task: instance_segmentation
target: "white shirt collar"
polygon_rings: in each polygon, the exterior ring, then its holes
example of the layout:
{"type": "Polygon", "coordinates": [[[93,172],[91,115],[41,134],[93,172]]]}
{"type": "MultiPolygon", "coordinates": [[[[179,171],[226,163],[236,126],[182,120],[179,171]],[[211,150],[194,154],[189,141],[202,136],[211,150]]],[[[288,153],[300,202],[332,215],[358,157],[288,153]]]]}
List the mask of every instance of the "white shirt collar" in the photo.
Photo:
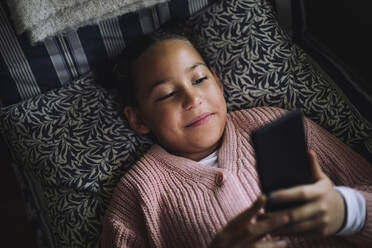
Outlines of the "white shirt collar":
{"type": "Polygon", "coordinates": [[[198,162],[203,164],[206,165],[213,167],[218,168],[218,163],[217,150],[215,151],[199,161],[198,162]]]}

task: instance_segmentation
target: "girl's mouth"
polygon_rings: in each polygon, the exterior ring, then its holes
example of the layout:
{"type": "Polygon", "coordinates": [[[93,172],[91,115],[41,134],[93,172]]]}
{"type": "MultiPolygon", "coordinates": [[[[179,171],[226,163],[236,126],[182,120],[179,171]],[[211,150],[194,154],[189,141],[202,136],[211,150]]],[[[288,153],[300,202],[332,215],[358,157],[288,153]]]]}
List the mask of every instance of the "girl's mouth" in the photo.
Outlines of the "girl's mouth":
{"type": "Polygon", "coordinates": [[[185,126],[186,128],[191,127],[196,127],[204,124],[210,120],[213,114],[211,113],[206,113],[202,114],[198,116],[193,119],[185,126]]]}

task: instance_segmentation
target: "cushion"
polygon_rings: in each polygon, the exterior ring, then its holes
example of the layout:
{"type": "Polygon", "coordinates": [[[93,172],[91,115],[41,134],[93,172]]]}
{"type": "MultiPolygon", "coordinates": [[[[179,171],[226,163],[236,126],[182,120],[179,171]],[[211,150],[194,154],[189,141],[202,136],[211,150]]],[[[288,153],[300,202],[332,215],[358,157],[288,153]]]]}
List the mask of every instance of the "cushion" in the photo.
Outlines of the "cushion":
{"type": "MultiPolygon", "coordinates": [[[[102,21],[97,24],[85,26],[78,29],[67,32],[63,35],[54,36],[42,42],[31,45],[26,34],[17,35],[12,20],[10,10],[4,0],[0,2],[0,105],[7,106],[59,87],[64,84],[79,78],[90,71],[94,71],[96,75],[102,78],[99,82],[106,88],[113,88],[112,81],[109,76],[115,57],[120,54],[127,44],[141,34],[153,31],[167,21],[174,18],[186,18],[217,0],[172,0],[167,2],[126,14],[110,19],[102,21]]],[[[62,3],[71,1],[58,1],[62,3]]]]}
{"type": "MultiPolygon", "coordinates": [[[[87,26],[68,32],[63,35],[55,36],[33,45],[30,44],[26,34],[17,35],[10,17],[10,11],[4,0],[0,4],[0,105],[7,106],[18,104],[25,107],[22,112],[30,111],[22,101],[33,99],[54,89],[58,89],[83,76],[94,70],[97,79],[95,82],[109,90],[113,85],[110,76],[111,69],[116,57],[125,47],[127,43],[144,33],[150,32],[158,28],[167,21],[174,18],[185,18],[197,12],[216,0],[173,0],[152,7],[143,9],[87,26]]],[[[8,143],[9,149],[13,155],[13,163],[5,166],[11,166],[17,173],[18,182],[21,187],[28,215],[31,219],[31,225],[38,235],[37,240],[39,247],[71,247],[80,246],[89,247],[96,243],[100,227],[98,218],[103,211],[104,203],[98,205],[99,199],[92,201],[84,200],[82,195],[74,195],[67,192],[58,194],[50,189],[63,191],[63,186],[72,191],[75,186],[68,183],[54,184],[50,182],[40,181],[40,177],[47,177],[49,160],[42,156],[40,160],[29,160],[16,155],[27,153],[27,149],[22,153],[23,140],[32,144],[46,141],[42,139],[38,141],[38,137],[31,137],[27,139],[17,135],[16,125],[28,125],[27,121],[16,115],[7,125],[3,122],[6,115],[11,113],[6,108],[2,110],[1,130],[12,129],[10,133],[2,132],[5,140],[14,140],[8,143]],[[75,212],[66,210],[73,199],[80,199],[85,205],[81,205],[75,212]],[[31,165],[38,169],[38,173],[30,169],[31,165]],[[56,210],[62,207],[64,212],[56,210]],[[14,135],[16,141],[9,135],[14,135]]],[[[38,109],[34,109],[35,115],[31,121],[43,116],[37,114],[38,109]]],[[[58,169],[60,165],[55,157],[54,167],[58,169]]],[[[75,169],[71,168],[71,173],[80,174],[75,169]]],[[[95,199],[96,194],[86,193],[95,199]]],[[[126,156],[130,161],[130,156],[126,156]]]]}
{"type": "Polygon", "coordinates": [[[26,206],[31,218],[31,225],[37,230],[39,247],[95,247],[99,239],[103,214],[116,183],[135,159],[151,145],[151,140],[145,136],[139,136],[129,129],[113,93],[106,90],[96,84],[93,76],[89,74],[81,79],[44,94],[39,95],[21,103],[3,108],[0,113],[1,131],[4,138],[11,151],[15,170],[26,200],[26,206]]]}
{"type": "Polygon", "coordinates": [[[125,1],[119,0],[72,0],[67,1],[51,0],[8,0],[7,2],[10,8],[17,33],[20,34],[26,31],[28,34],[32,43],[42,41],[49,37],[64,33],[69,30],[77,29],[90,24],[95,24],[102,20],[111,18],[157,4],[164,2],[169,0],[129,0],[125,1]]]}
{"type": "MultiPolygon", "coordinates": [[[[89,75],[80,80],[29,98],[22,102],[6,107],[1,108],[0,121],[2,135],[12,154],[14,165],[18,176],[27,189],[33,220],[42,238],[38,240],[42,247],[92,247],[98,243],[102,217],[113,189],[119,179],[129,167],[131,163],[152,144],[147,136],[138,136],[129,129],[113,93],[100,86],[103,83],[89,75]]],[[[229,111],[263,105],[277,106],[289,109],[296,107],[303,108],[305,114],[355,148],[366,143],[372,136],[371,126],[338,90],[336,85],[306,53],[292,43],[284,31],[278,26],[272,4],[263,0],[225,0],[216,3],[187,22],[187,29],[193,29],[194,38],[207,60],[216,70],[224,85],[229,111]]]]}
{"type": "Polygon", "coordinates": [[[271,1],[259,0],[232,0],[230,1],[220,1],[198,15],[192,17],[188,22],[188,27],[195,43],[203,55],[216,70],[225,87],[225,93],[229,110],[233,110],[258,106],[276,106],[288,109],[302,108],[306,116],[310,118],[359,152],[371,161],[372,148],[369,152],[366,148],[372,144],[372,124],[363,117],[340,89],[333,79],[326,74],[313,58],[292,42],[288,35],[277,22],[276,13],[271,1]]]}

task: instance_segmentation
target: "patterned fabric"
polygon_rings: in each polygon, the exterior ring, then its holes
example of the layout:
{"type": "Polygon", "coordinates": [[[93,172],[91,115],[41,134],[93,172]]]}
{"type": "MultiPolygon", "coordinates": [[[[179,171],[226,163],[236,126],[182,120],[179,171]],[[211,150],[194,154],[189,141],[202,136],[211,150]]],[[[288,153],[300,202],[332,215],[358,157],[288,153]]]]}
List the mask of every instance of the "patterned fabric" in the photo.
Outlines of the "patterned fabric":
{"type": "Polygon", "coordinates": [[[69,32],[62,36],[56,36],[31,46],[26,34],[16,35],[5,0],[0,2],[0,103],[4,106],[10,105],[59,87],[64,84],[77,79],[93,70],[97,74],[103,75],[102,83],[108,88],[112,86],[109,77],[112,61],[124,48],[126,44],[141,34],[153,31],[165,22],[173,18],[186,18],[217,0],[173,0],[150,8],[144,9],[101,22],[97,25],[86,26],[74,31],[69,32]]]}
{"type": "MultiPolygon", "coordinates": [[[[87,26],[75,31],[69,32],[63,36],[57,36],[32,46],[25,34],[19,36],[15,33],[5,1],[0,1],[0,105],[6,106],[27,100],[56,88],[60,88],[72,81],[82,77],[91,71],[95,71],[96,75],[104,75],[99,83],[107,88],[111,87],[109,75],[113,59],[125,48],[126,44],[141,34],[153,31],[172,18],[186,18],[217,0],[173,0],[169,2],[101,22],[96,25],[87,26]]],[[[36,230],[39,247],[89,247],[95,244],[99,230],[99,217],[102,213],[105,204],[99,201],[79,200],[86,197],[80,193],[71,197],[72,193],[67,190],[65,195],[55,193],[49,187],[47,191],[45,186],[54,184],[38,179],[49,176],[49,170],[43,156],[37,161],[20,160],[17,153],[12,151],[15,162],[11,165],[17,174],[18,181],[21,186],[24,197],[26,208],[32,227],[36,230]],[[39,166],[41,160],[45,164],[36,172],[27,165],[39,166]],[[83,203],[76,211],[72,211],[73,207],[83,203]],[[76,203],[67,203],[74,198],[76,203]]],[[[13,125],[7,125],[2,122],[1,130],[14,129],[13,125]]],[[[10,142],[9,150],[17,149],[21,151],[20,145],[15,149],[16,143],[10,142]]],[[[72,184],[63,186],[70,190],[77,187],[72,184]]],[[[62,180],[54,189],[61,190],[62,180]]],[[[23,138],[13,140],[22,144],[23,138]]],[[[15,117],[14,121],[18,124],[23,123],[15,117]]],[[[127,159],[131,160],[130,155],[122,155],[127,159]]],[[[70,173],[80,174],[71,168],[70,173]]],[[[3,137],[11,141],[13,137],[3,137]]],[[[131,151],[123,149],[124,154],[131,151]]],[[[88,193],[91,198],[96,194],[88,193]]],[[[128,142],[124,143],[126,147],[130,146],[128,142]]],[[[39,142],[34,139],[33,144],[39,142]]],[[[18,154],[25,154],[26,150],[18,154]]],[[[59,157],[56,151],[55,158],[59,157]]]]}
{"type": "MultiPolygon", "coordinates": [[[[101,226],[100,219],[117,181],[136,157],[144,151],[151,142],[145,137],[138,137],[129,130],[119,113],[113,95],[93,83],[90,76],[71,84],[66,83],[93,70],[99,75],[108,73],[109,59],[115,57],[125,46],[126,42],[141,34],[155,29],[170,16],[186,17],[212,1],[174,0],[167,4],[127,15],[93,26],[86,27],[62,37],[57,37],[34,47],[30,47],[23,36],[16,36],[0,4],[0,33],[6,35],[0,35],[0,95],[2,103],[15,105],[1,108],[0,116],[1,132],[12,154],[15,169],[24,192],[32,223],[40,237],[38,241],[40,247],[92,247],[97,243],[101,226]],[[21,99],[29,99],[20,103],[21,99]]],[[[277,106],[286,108],[301,107],[308,116],[346,142],[356,147],[372,137],[372,127],[337,90],[335,85],[305,53],[291,42],[275,21],[275,15],[271,4],[263,0],[220,1],[188,22],[202,50],[223,81],[229,110],[265,105],[277,106]]],[[[108,76],[105,81],[97,82],[108,87],[108,76]]]]}
{"type": "Polygon", "coordinates": [[[152,143],[149,138],[138,136],[128,128],[119,108],[112,94],[93,83],[93,77],[89,75],[84,78],[61,88],[35,97],[22,103],[3,108],[0,116],[2,129],[2,134],[11,150],[17,176],[26,199],[26,205],[31,217],[31,223],[39,235],[39,247],[95,247],[100,235],[102,217],[108,201],[117,182],[131,163],[152,143]]]}
{"type": "Polygon", "coordinates": [[[372,162],[372,151],[366,154],[362,148],[367,146],[372,139],[372,126],[356,109],[339,89],[335,83],[316,63],[313,59],[291,41],[286,32],[278,25],[272,3],[265,0],[232,0],[230,1],[221,1],[202,13],[191,18],[188,24],[195,41],[203,55],[216,70],[225,86],[225,92],[229,110],[233,110],[258,106],[277,106],[288,109],[302,108],[307,116],[325,128],[346,143],[352,146],[372,162]]]}

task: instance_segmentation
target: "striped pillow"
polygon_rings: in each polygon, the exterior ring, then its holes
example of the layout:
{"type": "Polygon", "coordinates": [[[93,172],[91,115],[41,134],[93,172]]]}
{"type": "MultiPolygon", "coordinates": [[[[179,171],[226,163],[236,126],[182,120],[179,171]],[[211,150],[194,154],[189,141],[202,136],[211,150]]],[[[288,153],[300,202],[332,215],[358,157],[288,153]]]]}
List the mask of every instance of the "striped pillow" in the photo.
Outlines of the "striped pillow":
{"type": "MultiPolygon", "coordinates": [[[[52,89],[63,92],[71,92],[71,87],[85,93],[102,92],[97,88],[81,88],[81,83],[89,77],[89,72],[94,71],[96,75],[105,75],[100,81],[105,88],[111,88],[109,75],[112,61],[125,48],[126,44],[141,34],[153,31],[172,18],[182,19],[192,15],[217,0],[173,0],[169,2],[101,22],[97,25],[87,26],[70,32],[63,36],[57,36],[32,46],[27,38],[26,34],[18,36],[15,32],[9,15],[9,11],[4,3],[0,1],[0,105],[2,105],[0,122],[2,131],[9,129],[8,134],[16,131],[16,127],[12,125],[7,127],[4,123],[8,105],[15,105],[8,107],[17,109],[20,105],[28,106],[29,101],[33,103],[38,96],[42,98],[49,94],[54,95],[52,89]],[[71,82],[81,78],[75,82],[71,82]]],[[[12,168],[16,171],[18,182],[23,192],[27,213],[31,221],[31,225],[37,235],[36,239],[39,247],[94,247],[98,238],[99,226],[99,220],[94,214],[102,213],[104,209],[93,206],[87,207],[81,213],[79,208],[75,210],[82,215],[71,214],[75,221],[74,228],[63,224],[72,220],[70,219],[54,219],[64,230],[56,228],[48,221],[50,208],[45,207],[53,206],[54,202],[44,196],[42,185],[43,181],[36,177],[30,168],[19,162],[16,150],[8,144],[8,148],[13,152],[12,168]],[[88,213],[93,214],[94,224],[86,220],[85,229],[77,226],[76,218],[82,219],[88,213]],[[93,239],[86,240],[94,235],[93,239]]],[[[6,133],[2,133],[4,140],[14,140],[14,136],[6,136],[6,133]]],[[[62,202],[66,208],[74,208],[73,204],[62,202]]],[[[14,116],[14,123],[25,124],[14,116]]],[[[122,148],[121,151],[124,155],[131,152],[122,148]]],[[[48,180],[52,178],[42,174],[43,179],[48,180]]],[[[45,102],[39,107],[49,107],[45,102]]],[[[19,145],[23,144],[21,140],[14,142],[19,145]]],[[[104,98],[109,104],[110,98],[104,98]]],[[[63,191],[63,187],[54,189],[63,191]]],[[[126,149],[131,144],[125,143],[126,149]]],[[[86,188],[90,185],[79,185],[86,188]]],[[[58,205],[52,209],[60,209],[58,205]]],[[[60,99],[56,99],[58,105],[60,99]]],[[[26,106],[23,110],[27,110],[26,106]]]]}
{"type": "Polygon", "coordinates": [[[94,71],[98,75],[103,75],[104,87],[111,87],[109,75],[112,59],[122,51],[126,44],[141,34],[153,31],[172,18],[185,18],[195,13],[216,0],[172,0],[172,1],[160,4],[150,8],[144,9],[101,22],[97,25],[86,26],[74,31],[69,32],[63,36],[57,36],[31,46],[26,34],[16,35],[7,5],[2,2],[0,4],[0,93],[0,103],[4,106],[16,103],[60,86],[81,77],[90,71],[94,71]]]}

